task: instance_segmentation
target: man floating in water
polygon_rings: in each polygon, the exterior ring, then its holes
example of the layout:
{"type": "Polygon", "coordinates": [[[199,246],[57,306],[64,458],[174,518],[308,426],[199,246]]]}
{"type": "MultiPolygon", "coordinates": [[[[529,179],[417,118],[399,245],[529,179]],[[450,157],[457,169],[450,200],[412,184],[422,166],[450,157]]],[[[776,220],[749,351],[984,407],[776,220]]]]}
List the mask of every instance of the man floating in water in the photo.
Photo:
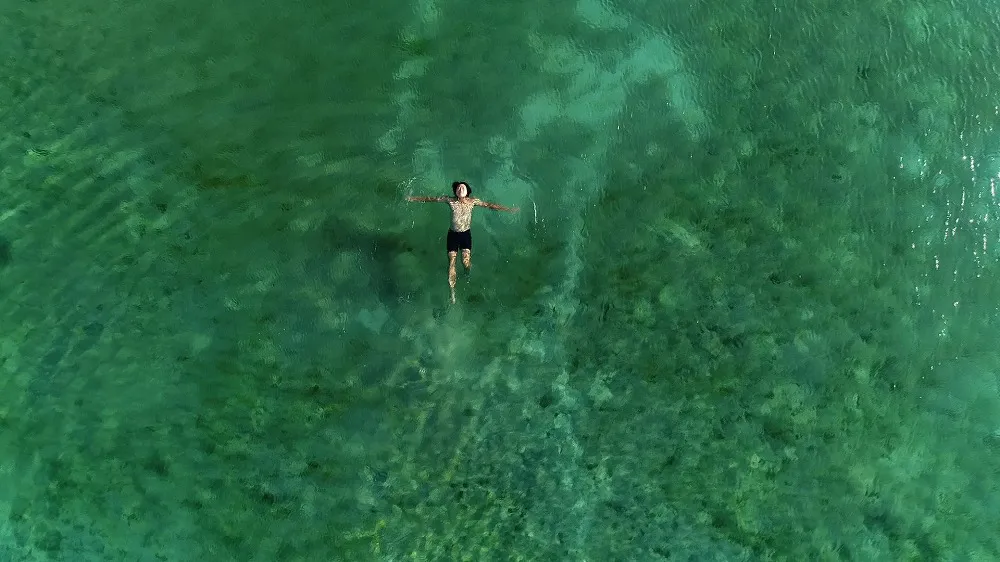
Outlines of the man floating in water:
{"type": "Polygon", "coordinates": [[[451,225],[448,231],[446,244],[449,261],[448,270],[448,280],[451,291],[451,302],[456,303],[455,289],[457,277],[456,266],[456,259],[459,251],[462,251],[462,261],[467,273],[471,268],[471,250],[472,246],[471,231],[471,220],[474,207],[481,206],[495,210],[516,213],[519,208],[510,208],[471,197],[471,190],[465,181],[455,181],[452,186],[455,197],[428,197],[408,196],[407,200],[413,202],[446,202],[451,208],[451,225]]]}

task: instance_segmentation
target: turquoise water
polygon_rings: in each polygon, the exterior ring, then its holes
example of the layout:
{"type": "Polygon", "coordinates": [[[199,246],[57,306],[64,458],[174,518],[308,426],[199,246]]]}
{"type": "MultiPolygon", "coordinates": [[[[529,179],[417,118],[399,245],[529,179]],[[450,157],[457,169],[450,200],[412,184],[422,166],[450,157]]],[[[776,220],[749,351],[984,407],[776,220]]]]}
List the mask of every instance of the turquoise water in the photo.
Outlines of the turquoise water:
{"type": "Polygon", "coordinates": [[[50,0],[0,4],[0,296],[0,561],[785,560],[992,560],[1000,558],[1000,357],[997,350],[997,183],[1000,179],[995,12],[984,8],[897,2],[833,3],[538,3],[380,2],[348,7],[257,2],[111,2],[50,0]],[[448,304],[445,205],[407,204],[406,195],[447,196],[452,180],[467,180],[481,199],[521,209],[516,215],[476,209],[472,276],[459,271],[456,305],[448,304]]]}

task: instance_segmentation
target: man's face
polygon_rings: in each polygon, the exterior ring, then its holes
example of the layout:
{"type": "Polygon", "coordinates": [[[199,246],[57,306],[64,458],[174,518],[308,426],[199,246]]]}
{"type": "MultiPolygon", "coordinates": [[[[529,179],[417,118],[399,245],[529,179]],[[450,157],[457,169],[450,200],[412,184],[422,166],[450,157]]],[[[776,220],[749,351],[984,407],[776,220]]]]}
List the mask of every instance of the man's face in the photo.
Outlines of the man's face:
{"type": "Polygon", "coordinates": [[[459,185],[456,189],[456,195],[459,197],[466,197],[468,194],[468,189],[465,183],[459,185]]]}

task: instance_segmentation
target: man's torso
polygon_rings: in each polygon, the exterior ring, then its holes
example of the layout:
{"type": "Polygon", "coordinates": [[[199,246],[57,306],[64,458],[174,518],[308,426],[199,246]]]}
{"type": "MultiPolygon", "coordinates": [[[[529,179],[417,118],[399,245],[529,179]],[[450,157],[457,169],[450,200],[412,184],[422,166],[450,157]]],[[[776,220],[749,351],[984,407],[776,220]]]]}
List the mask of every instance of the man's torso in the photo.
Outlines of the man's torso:
{"type": "Polygon", "coordinates": [[[471,229],[471,218],[473,209],[475,205],[475,200],[470,197],[461,199],[457,198],[449,199],[448,202],[452,212],[451,225],[451,230],[458,232],[463,232],[471,229]]]}

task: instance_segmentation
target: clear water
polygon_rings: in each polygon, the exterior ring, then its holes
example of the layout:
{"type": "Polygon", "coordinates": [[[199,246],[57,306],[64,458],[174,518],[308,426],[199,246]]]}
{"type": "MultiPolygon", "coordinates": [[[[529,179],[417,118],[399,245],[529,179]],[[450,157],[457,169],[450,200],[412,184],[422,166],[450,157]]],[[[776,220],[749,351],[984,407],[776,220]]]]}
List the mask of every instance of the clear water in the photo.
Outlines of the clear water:
{"type": "Polygon", "coordinates": [[[1000,362],[997,340],[1000,147],[995,10],[987,6],[902,2],[790,3],[631,2],[378,2],[346,7],[329,3],[12,1],[0,8],[0,297],[0,561],[641,560],[991,560],[1000,558],[1000,362]],[[459,269],[458,302],[449,306],[444,243],[447,207],[405,203],[406,195],[447,195],[452,180],[466,179],[481,199],[522,209],[517,215],[476,210],[473,276],[459,269]]]}

